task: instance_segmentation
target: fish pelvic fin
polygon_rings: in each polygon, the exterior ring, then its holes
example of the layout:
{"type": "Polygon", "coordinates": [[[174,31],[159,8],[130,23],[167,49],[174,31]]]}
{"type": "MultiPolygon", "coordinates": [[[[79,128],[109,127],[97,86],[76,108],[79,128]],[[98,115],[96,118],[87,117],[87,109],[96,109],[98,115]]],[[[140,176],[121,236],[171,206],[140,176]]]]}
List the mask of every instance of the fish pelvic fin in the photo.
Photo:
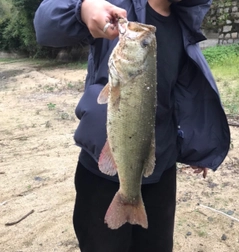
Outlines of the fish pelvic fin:
{"type": "Polygon", "coordinates": [[[107,83],[101,91],[97,99],[98,104],[104,104],[108,103],[109,91],[109,85],[110,87],[109,82],[108,85],[107,83]]]}
{"type": "Polygon", "coordinates": [[[155,167],[155,159],[156,161],[155,156],[155,130],[154,130],[152,135],[151,144],[150,146],[148,158],[145,160],[144,167],[144,177],[148,177],[148,176],[152,175],[153,172],[155,167]]]}
{"type": "Polygon", "coordinates": [[[107,140],[101,152],[98,163],[99,168],[101,172],[108,175],[113,176],[117,174],[117,167],[113,157],[111,151],[108,141],[107,140]]]}
{"type": "Polygon", "coordinates": [[[126,200],[126,198],[118,191],[115,195],[109,207],[105,216],[105,222],[111,230],[112,229],[117,229],[123,225],[127,222],[133,225],[137,224],[142,226],[143,228],[147,229],[148,227],[148,222],[146,213],[145,209],[141,195],[136,199],[135,200],[130,202],[126,200]]]}

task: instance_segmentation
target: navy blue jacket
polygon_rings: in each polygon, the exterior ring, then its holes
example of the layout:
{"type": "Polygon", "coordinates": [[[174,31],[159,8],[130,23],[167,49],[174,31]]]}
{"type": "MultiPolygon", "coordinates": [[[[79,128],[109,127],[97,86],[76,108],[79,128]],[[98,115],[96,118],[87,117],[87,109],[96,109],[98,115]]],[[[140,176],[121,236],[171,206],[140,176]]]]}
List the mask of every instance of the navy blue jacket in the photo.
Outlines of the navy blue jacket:
{"type": "MultiPolygon", "coordinates": [[[[206,39],[200,30],[201,24],[205,15],[209,9],[212,1],[208,0],[184,0],[172,6],[172,10],[177,14],[182,30],[185,50],[188,56],[188,60],[180,74],[175,89],[175,115],[179,126],[178,133],[178,161],[186,164],[210,168],[215,171],[225,158],[229,149],[230,141],[230,133],[226,117],[221,104],[217,88],[213,77],[206,61],[199,47],[198,42],[206,39]]],[[[88,60],[88,72],[85,85],[85,92],[76,109],[76,116],[80,119],[80,123],[75,133],[75,142],[90,155],[88,166],[93,163],[97,162],[100,152],[106,141],[106,105],[98,105],[96,100],[101,89],[108,81],[108,59],[111,52],[118,40],[116,39],[112,41],[104,39],[94,39],[80,17],[81,0],[44,0],[38,9],[35,16],[34,22],[37,40],[39,44],[47,46],[57,47],[78,45],[80,41],[87,41],[90,45],[90,52],[88,60]]],[[[129,20],[135,20],[144,23],[145,19],[146,0],[109,0],[114,4],[127,10],[129,20]]],[[[143,181],[143,183],[152,183],[158,181],[163,171],[160,167],[156,167],[153,175],[143,181]]],[[[98,175],[112,179],[112,178],[102,174],[95,166],[92,171],[98,175]]]]}

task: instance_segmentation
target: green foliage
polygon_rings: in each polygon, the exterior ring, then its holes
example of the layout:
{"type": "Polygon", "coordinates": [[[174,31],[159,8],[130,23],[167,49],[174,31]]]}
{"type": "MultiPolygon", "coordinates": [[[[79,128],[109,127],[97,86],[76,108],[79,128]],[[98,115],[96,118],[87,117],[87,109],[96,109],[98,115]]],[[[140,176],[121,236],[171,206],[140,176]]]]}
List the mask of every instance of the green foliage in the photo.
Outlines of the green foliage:
{"type": "Polygon", "coordinates": [[[1,0],[0,3],[0,49],[6,49],[7,41],[4,37],[3,34],[5,30],[10,22],[10,10],[12,6],[12,5],[11,1],[3,0],[1,0]]]}
{"type": "MultiPolygon", "coordinates": [[[[40,4],[44,0],[0,0],[0,50],[9,51],[20,52],[24,54],[33,58],[55,58],[62,48],[52,48],[39,46],[36,41],[34,28],[33,23],[34,15],[36,10],[40,4]]],[[[85,56],[84,51],[80,49],[82,49],[83,44],[78,46],[75,50],[78,54],[71,53],[74,48],[64,48],[69,55],[69,59],[73,61],[85,56]]]]}
{"type": "Polygon", "coordinates": [[[36,54],[40,47],[36,43],[35,34],[33,24],[33,19],[35,11],[42,0],[13,0],[9,2],[4,1],[1,3],[4,7],[3,14],[0,20],[0,49],[4,50],[13,51],[18,51],[26,53],[30,56],[36,54]],[[9,9],[11,11],[9,14],[9,9]]]}
{"type": "Polygon", "coordinates": [[[10,14],[10,10],[12,5],[11,0],[1,0],[0,3],[0,21],[6,16],[10,14]]]}
{"type": "Polygon", "coordinates": [[[18,50],[22,51],[24,48],[24,40],[25,34],[22,30],[26,30],[25,25],[25,18],[22,18],[22,16],[19,20],[19,16],[18,13],[14,12],[13,13],[11,19],[7,18],[5,21],[5,24],[7,21],[7,25],[2,32],[2,37],[4,42],[3,47],[2,49],[9,50],[18,50]]]}
{"type": "Polygon", "coordinates": [[[60,49],[55,49],[43,47],[39,46],[36,41],[34,28],[33,25],[33,20],[35,12],[42,0],[15,0],[9,1],[5,0],[1,0],[0,5],[0,9],[2,14],[0,17],[0,50],[20,52],[25,54],[31,57],[55,57],[60,49]]]}
{"type": "Polygon", "coordinates": [[[35,12],[37,8],[40,4],[43,1],[41,0],[12,0],[13,4],[18,10],[26,12],[27,16],[27,17],[32,18],[33,18],[35,12]]]}
{"type": "Polygon", "coordinates": [[[211,68],[213,74],[217,82],[221,97],[226,113],[233,115],[239,115],[239,101],[238,96],[239,98],[239,44],[234,45],[226,46],[219,46],[206,49],[203,52],[211,68]]]}
{"type": "Polygon", "coordinates": [[[10,19],[9,18],[5,18],[5,19],[0,21],[0,49],[6,50],[7,48],[7,46],[8,42],[3,34],[4,34],[4,32],[6,29],[10,21],[10,19]]]}
{"type": "Polygon", "coordinates": [[[47,106],[49,110],[54,110],[56,106],[56,104],[50,103],[48,103],[47,106]]]}
{"type": "Polygon", "coordinates": [[[225,63],[225,59],[228,63],[228,60],[232,60],[234,58],[239,56],[239,44],[232,44],[234,45],[223,46],[219,46],[207,48],[208,49],[203,50],[203,53],[206,59],[210,66],[218,65],[223,64],[225,63]]]}

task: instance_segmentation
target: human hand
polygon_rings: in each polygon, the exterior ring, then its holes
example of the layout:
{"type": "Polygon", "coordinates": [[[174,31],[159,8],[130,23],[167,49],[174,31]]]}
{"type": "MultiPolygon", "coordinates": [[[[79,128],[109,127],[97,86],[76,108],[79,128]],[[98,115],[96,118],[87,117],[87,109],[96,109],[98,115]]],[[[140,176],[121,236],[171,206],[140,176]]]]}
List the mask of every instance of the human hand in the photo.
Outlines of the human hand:
{"type": "Polygon", "coordinates": [[[116,27],[118,20],[119,16],[121,18],[126,18],[127,14],[126,10],[123,9],[111,4],[108,2],[104,0],[85,0],[82,2],[81,11],[81,18],[88,28],[91,34],[94,38],[103,38],[112,39],[116,38],[119,34],[119,32],[117,28],[116,27]],[[109,27],[107,28],[105,32],[103,31],[105,26],[108,23],[110,23],[109,27]]]}
{"type": "Polygon", "coordinates": [[[194,173],[199,174],[199,173],[203,173],[203,178],[206,178],[208,170],[208,168],[204,168],[196,166],[191,166],[192,169],[194,169],[194,173]]]}

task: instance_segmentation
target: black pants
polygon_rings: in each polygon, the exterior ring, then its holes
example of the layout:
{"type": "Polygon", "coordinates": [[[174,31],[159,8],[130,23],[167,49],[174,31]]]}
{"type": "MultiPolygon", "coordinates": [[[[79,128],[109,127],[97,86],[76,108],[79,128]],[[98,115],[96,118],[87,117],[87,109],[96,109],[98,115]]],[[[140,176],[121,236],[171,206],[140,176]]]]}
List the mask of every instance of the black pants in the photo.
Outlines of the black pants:
{"type": "Polygon", "coordinates": [[[78,163],[75,177],[76,197],[73,221],[76,235],[78,239],[81,252],[172,252],[173,244],[173,236],[175,209],[176,187],[176,168],[175,166],[163,173],[160,182],[142,186],[142,194],[148,218],[149,228],[145,229],[137,225],[126,224],[116,230],[110,230],[104,222],[104,216],[120,184],[99,177],[93,174],[83,167],[81,163],[78,163]]]}

